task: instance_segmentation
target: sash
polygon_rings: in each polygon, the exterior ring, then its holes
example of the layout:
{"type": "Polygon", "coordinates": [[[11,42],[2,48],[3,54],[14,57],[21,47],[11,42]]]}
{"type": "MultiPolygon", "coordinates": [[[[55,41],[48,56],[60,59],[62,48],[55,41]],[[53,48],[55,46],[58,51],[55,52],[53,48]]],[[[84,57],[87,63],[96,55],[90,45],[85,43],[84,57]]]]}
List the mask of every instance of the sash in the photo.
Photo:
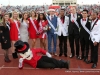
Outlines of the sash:
{"type": "Polygon", "coordinates": [[[30,16],[30,20],[37,33],[38,33],[37,27],[36,26],[31,17],[30,16]]]}
{"type": "MultiPolygon", "coordinates": [[[[46,32],[44,32],[42,36],[42,38],[44,38],[46,34],[46,32]]],[[[42,29],[43,27],[41,21],[40,22],[39,24],[42,29]]]]}
{"type": "MultiPolygon", "coordinates": [[[[85,26],[87,24],[83,25],[82,18],[81,20],[81,24],[84,29],[88,32],[89,35],[90,33],[89,29],[85,26]]],[[[86,23],[87,23],[87,22],[86,21],[86,23]]]]}
{"type": "Polygon", "coordinates": [[[75,18],[72,19],[72,14],[71,17],[71,22],[73,20],[77,27],[79,28],[79,25],[75,18]]]}
{"type": "MultiPolygon", "coordinates": [[[[93,27],[94,27],[98,20],[98,17],[97,19],[94,23],[90,31],[92,31],[93,27]]],[[[91,35],[90,35],[91,37],[93,36],[91,35]]]]}
{"type": "Polygon", "coordinates": [[[6,23],[6,25],[10,31],[10,27],[8,23],[6,23]]]}
{"type": "Polygon", "coordinates": [[[91,29],[91,31],[96,23],[97,23],[98,19],[94,22],[94,23],[91,29]]]}
{"type": "Polygon", "coordinates": [[[14,21],[18,31],[18,38],[20,38],[20,33],[17,21],[15,19],[14,21]]]}
{"type": "Polygon", "coordinates": [[[48,18],[48,15],[46,13],[46,18],[48,21],[48,22],[55,32],[53,33],[56,34],[57,34],[57,30],[48,18]]]}

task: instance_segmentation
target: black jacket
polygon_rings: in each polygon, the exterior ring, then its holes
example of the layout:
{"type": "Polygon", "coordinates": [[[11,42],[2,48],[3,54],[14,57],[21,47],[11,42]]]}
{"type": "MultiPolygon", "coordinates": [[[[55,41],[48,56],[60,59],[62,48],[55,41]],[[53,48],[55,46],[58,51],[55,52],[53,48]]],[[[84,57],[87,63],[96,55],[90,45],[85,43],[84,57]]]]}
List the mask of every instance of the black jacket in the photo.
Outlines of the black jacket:
{"type": "MultiPolygon", "coordinates": [[[[90,35],[83,27],[81,23],[81,19],[80,21],[80,38],[86,38],[87,39],[88,38],[89,40],[90,35]]],[[[86,28],[90,30],[91,26],[91,23],[89,19],[87,19],[87,22],[85,26],[88,27],[86,28]]]]}
{"type": "MultiPolygon", "coordinates": [[[[68,15],[69,19],[69,22],[68,33],[71,34],[74,32],[74,34],[79,34],[79,29],[75,23],[71,22],[71,14],[68,15]]],[[[82,17],[82,15],[77,13],[77,20],[75,20],[79,23],[77,24],[80,24],[80,20],[82,17]]]]}

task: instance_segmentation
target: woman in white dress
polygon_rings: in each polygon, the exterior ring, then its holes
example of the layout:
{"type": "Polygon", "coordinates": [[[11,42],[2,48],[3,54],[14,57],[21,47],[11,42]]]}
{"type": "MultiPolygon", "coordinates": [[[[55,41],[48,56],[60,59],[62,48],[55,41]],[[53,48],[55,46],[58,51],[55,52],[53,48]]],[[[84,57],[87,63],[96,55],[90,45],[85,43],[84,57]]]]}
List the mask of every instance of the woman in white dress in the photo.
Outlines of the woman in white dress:
{"type": "Polygon", "coordinates": [[[21,20],[20,33],[20,40],[22,40],[24,42],[28,42],[29,37],[28,34],[28,28],[29,24],[28,17],[28,13],[26,11],[25,14],[24,12],[21,20]]]}

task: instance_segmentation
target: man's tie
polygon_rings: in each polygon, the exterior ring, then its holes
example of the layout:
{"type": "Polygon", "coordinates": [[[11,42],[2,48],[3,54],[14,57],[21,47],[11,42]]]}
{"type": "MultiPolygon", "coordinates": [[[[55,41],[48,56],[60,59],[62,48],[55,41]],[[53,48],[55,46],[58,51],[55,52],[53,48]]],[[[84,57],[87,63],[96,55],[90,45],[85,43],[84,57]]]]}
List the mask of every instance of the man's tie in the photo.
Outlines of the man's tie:
{"type": "Polygon", "coordinates": [[[74,19],[75,18],[75,14],[73,14],[74,19]]]}
{"type": "Polygon", "coordinates": [[[51,20],[53,20],[53,16],[51,16],[51,20]]]}

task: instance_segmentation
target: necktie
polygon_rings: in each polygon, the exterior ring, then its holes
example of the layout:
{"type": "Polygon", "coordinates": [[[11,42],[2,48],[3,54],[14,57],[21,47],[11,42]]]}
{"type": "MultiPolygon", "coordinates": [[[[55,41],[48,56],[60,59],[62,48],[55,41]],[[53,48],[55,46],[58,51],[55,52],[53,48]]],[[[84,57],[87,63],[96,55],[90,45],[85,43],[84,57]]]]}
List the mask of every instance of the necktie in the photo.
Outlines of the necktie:
{"type": "Polygon", "coordinates": [[[51,16],[51,21],[53,18],[53,16],[51,16]]]}
{"type": "Polygon", "coordinates": [[[73,14],[74,19],[75,18],[75,14],[73,14]]]}
{"type": "Polygon", "coordinates": [[[64,22],[64,17],[61,17],[61,20],[63,24],[64,22]]]}

